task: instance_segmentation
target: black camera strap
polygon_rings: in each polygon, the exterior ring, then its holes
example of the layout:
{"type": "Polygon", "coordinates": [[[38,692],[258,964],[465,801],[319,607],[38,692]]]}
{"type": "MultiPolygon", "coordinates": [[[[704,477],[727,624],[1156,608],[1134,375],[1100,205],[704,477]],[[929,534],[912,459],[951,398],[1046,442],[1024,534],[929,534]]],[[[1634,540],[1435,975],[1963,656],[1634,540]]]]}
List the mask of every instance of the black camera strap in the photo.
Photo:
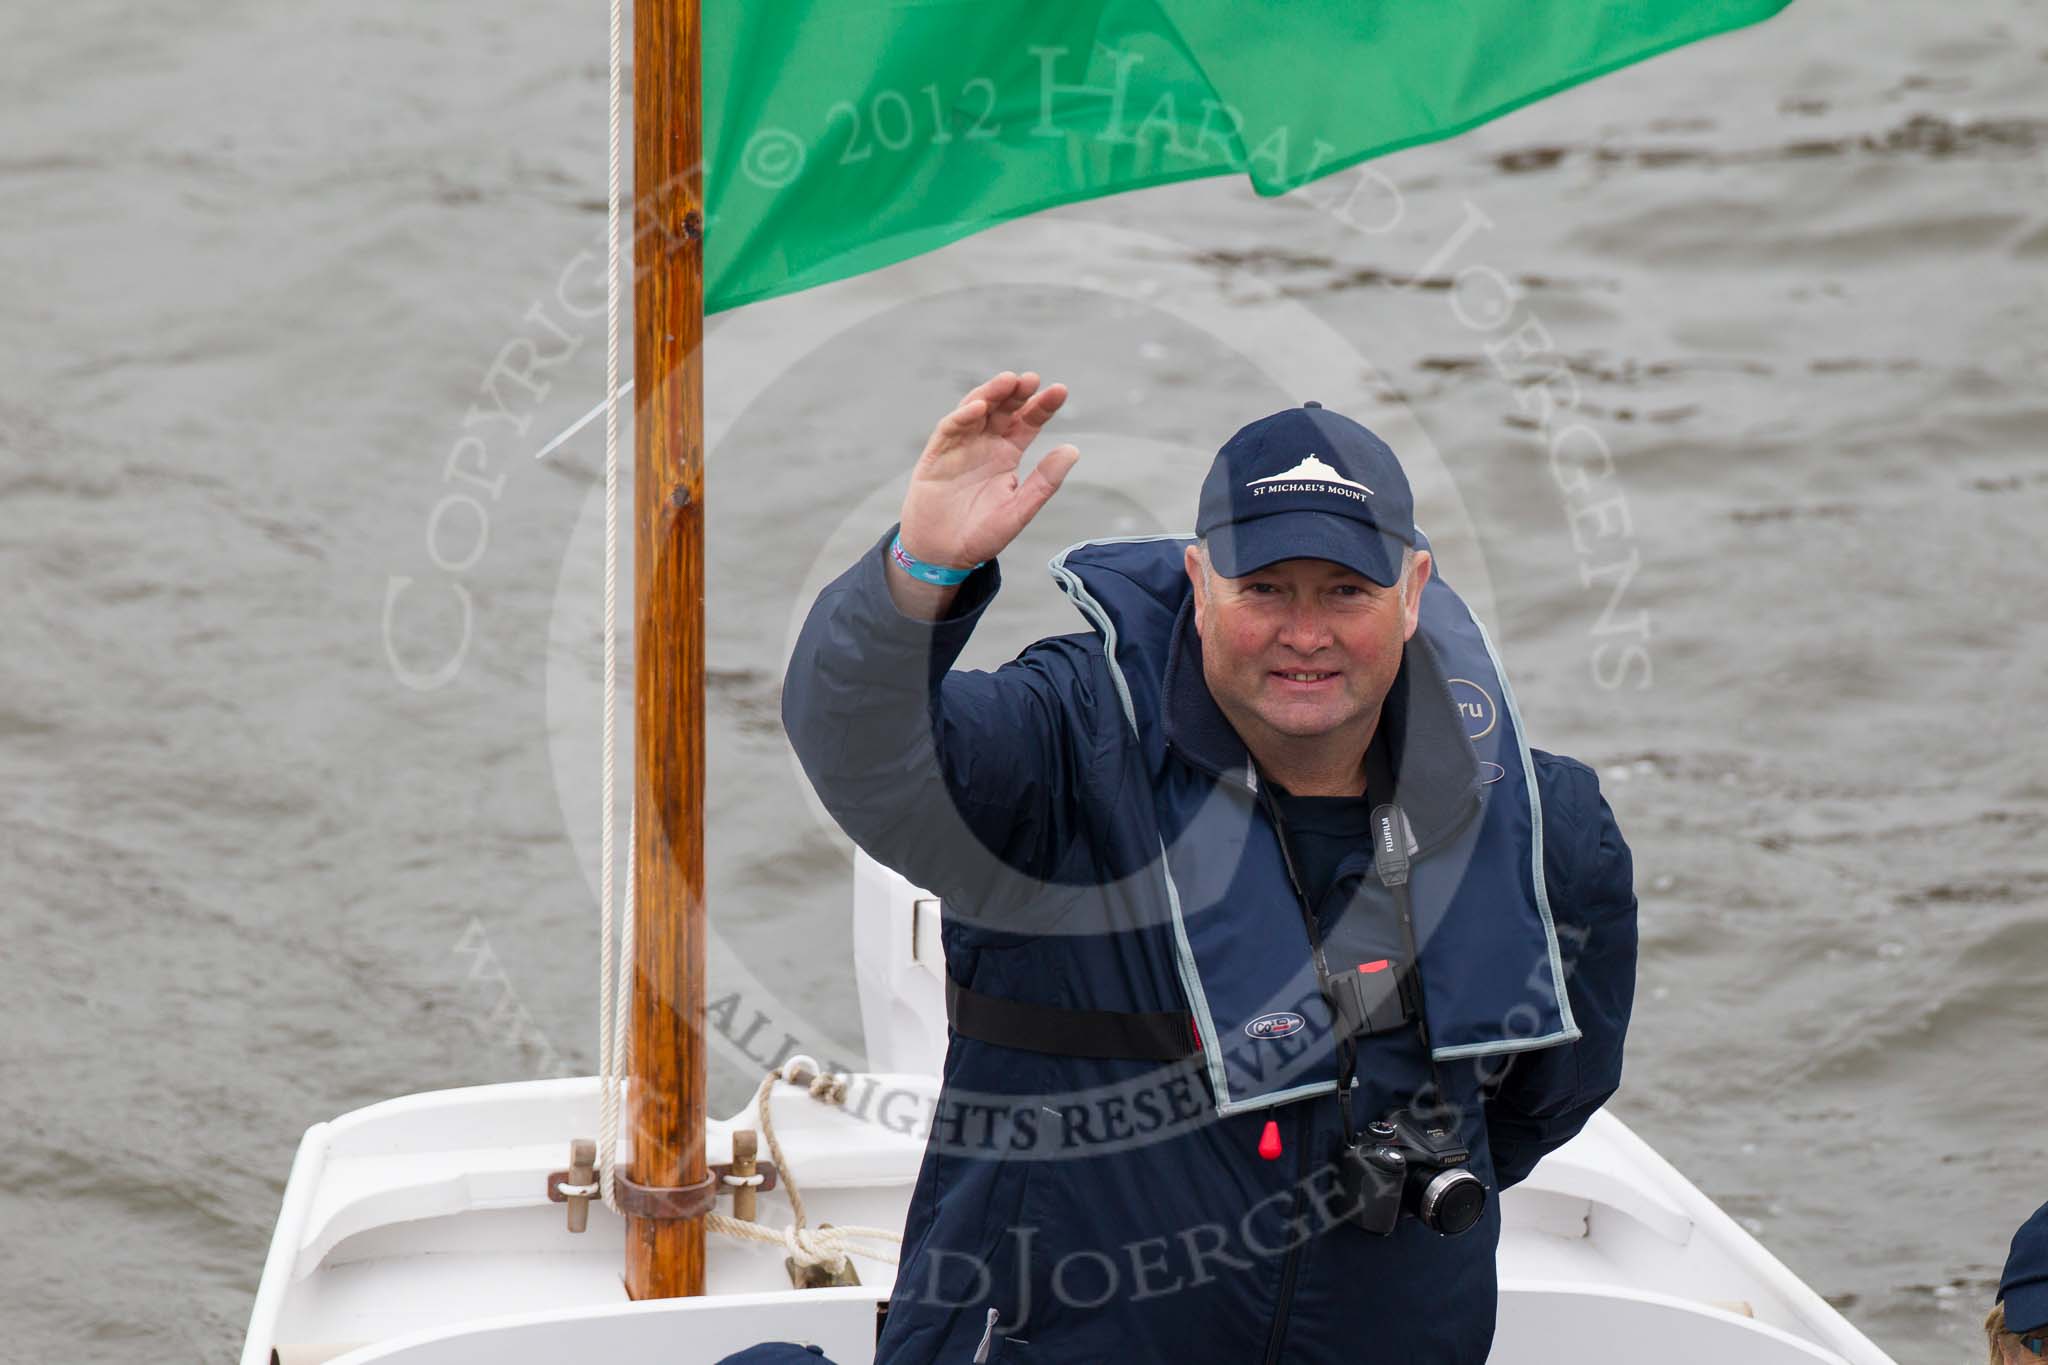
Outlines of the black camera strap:
{"type": "MultiPolygon", "coordinates": [[[[1418,948],[1413,924],[1406,822],[1394,800],[1395,786],[1384,726],[1377,729],[1365,756],[1367,797],[1380,802],[1372,808],[1375,872],[1394,898],[1408,960],[1400,969],[1408,975],[1415,1002],[1414,1023],[1430,1070],[1432,1084],[1441,1103],[1449,1100],[1434,1055],[1424,1011],[1418,948]]],[[[1301,909],[1319,989],[1327,1000],[1332,998],[1331,978],[1313,904],[1299,875],[1283,815],[1272,793],[1272,785],[1261,772],[1258,786],[1261,802],[1273,824],[1285,869],[1301,909]]],[[[1345,1147],[1357,1144],[1350,1095],[1356,1079],[1357,1039],[1348,1032],[1337,1040],[1337,1094],[1345,1147]]]]}
{"type": "Polygon", "coordinates": [[[1379,795],[1384,798],[1372,811],[1375,871],[1395,900],[1408,962],[1404,966],[1415,1003],[1414,1021],[1439,1104],[1450,1103],[1429,1034],[1418,943],[1413,920],[1407,823],[1394,799],[1395,785],[1390,761],[1382,731],[1377,733],[1366,754],[1368,796],[1379,795]]]}

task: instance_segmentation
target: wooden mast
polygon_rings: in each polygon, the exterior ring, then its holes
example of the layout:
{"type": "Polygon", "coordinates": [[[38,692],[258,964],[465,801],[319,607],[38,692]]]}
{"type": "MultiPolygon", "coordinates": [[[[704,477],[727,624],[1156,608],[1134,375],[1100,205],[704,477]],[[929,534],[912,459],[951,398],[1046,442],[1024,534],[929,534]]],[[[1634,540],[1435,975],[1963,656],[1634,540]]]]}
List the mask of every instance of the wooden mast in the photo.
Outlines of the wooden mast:
{"type": "MultiPolygon", "coordinates": [[[[628,1107],[633,1147],[632,1180],[653,1187],[691,1186],[705,1179],[704,661],[703,294],[700,37],[699,0],[639,0],[634,4],[633,85],[635,480],[635,855],[637,934],[632,1012],[633,1050],[628,1107]]],[[[703,1293],[706,1233],[702,1216],[685,1219],[627,1218],[625,1282],[632,1300],[703,1293]]]]}

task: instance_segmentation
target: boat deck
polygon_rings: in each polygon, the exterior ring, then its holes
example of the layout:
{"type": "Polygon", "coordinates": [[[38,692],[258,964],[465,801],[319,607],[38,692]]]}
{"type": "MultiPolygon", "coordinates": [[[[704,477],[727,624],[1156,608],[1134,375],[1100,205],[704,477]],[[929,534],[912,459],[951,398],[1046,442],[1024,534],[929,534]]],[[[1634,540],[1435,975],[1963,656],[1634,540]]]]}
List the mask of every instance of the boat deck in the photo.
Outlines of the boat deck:
{"type": "MultiPolygon", "coordinates": [[[[780,1249],[712,1235],[704,1299],[630,1304],[621,1285],[623,1222],[594,1203],[585,1234],[568,1233],[563,1208],[545,1200],[546,1173],[565,1166],[570,1139],[585,1134],[598,1105],[594,1077],[438,1092],[386,1102],[309,1130],[297,1158],[255,1311],[244,1365],[267,1365],[271,1343],[284,1343],[283,1361],[333,1359],[336,1346],[354,1346],[348,1364],[453,1365],[471,1360],[502,1365],[560,1359],[543,1344],[568,1331],[585,1354],[602,1338],[607,1359],[705,1362],[769,1335],[817,1341],[842,1365],[871,1359],[875,1302],[893,1286],[893,1266],[857,1258],[859,1288],[790,1291],[780,1249]]],[[[1802,1361],[1889,1365],[1884,1356],[1620,1122],[1604,1114],[1502,1199],[1501,1312],[1495,1360],[1514,1361],[1802,1361]]],[[[911,1124],[875,1122],[782,1086],[775,1097],[776,1125],[814,1223],[900,1227],[924,1143],[911,1124]]],[[[709,1160],[726,1160],[734,1127],[759,1127],[752,1106],[709,1131],[709,1160]]],[[[887,1075],[875,1083],[929,1101],[936,1089],[930,1076],[887,1075]]],[[[763,1222],[786,1224],[790,1206],[778,1190],[760,1195],[763,1222]]]]}

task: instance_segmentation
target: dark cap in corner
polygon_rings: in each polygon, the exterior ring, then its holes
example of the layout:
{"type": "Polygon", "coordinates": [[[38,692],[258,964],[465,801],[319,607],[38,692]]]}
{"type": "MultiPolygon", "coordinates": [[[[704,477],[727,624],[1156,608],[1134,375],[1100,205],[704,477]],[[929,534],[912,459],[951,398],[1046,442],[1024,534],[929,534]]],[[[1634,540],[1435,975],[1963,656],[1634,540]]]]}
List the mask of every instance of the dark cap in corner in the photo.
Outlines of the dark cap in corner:
{"type": "Polygon", "coordinates": [[[2048,1326],[2048,1204],[2044,1204],[2015,1232],[1999,1287],[1999,1297],[2004,1304],[2007,1329],[2024,1336],[2048,1326]]]}

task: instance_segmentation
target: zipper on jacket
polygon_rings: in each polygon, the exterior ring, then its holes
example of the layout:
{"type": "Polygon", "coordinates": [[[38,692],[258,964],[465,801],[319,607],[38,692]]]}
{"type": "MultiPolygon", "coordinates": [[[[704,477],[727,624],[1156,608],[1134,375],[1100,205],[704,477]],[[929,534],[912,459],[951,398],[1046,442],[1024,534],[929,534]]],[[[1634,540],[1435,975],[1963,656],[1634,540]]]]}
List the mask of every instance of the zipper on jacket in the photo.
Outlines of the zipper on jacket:
{"type": "MultiPolygon", "coordinates": [[[[1285,1342],[1302,1249],[1306,1242],[1305,1237],[1290,1246],[1283,1262],[1274,1315],[1262,1365],[1278,1365],[1285,1342]]],[[[1290,1224],[1297,1226],[1304,1215],[1309,1147],[1312,1134],[1312,1101],[1298,1101],[1300,1113],[1297,1119],[1295,1139],[1297,1176],[1290,1224]]]]}

